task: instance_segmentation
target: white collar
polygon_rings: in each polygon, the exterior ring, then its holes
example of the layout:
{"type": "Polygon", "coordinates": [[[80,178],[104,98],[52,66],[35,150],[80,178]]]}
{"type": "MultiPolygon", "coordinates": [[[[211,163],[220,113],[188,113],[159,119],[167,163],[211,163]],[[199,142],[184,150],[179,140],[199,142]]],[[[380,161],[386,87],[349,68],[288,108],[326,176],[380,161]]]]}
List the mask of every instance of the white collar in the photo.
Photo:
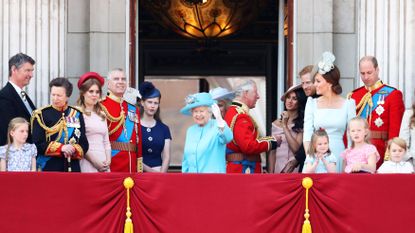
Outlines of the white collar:
{"type": "Polygon", "coordinates": [[[19,95],[20,96],[22,90],[23,92],[23,89],[22,89],[11,81],[8,82],[14,87],[14,88],[19,95]]]}

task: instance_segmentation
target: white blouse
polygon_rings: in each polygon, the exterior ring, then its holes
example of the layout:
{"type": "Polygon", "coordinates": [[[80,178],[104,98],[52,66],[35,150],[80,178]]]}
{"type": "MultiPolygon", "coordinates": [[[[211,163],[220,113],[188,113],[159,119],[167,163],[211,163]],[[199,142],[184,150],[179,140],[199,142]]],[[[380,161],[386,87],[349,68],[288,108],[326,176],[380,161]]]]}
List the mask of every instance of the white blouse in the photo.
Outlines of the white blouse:
{"type": "Polygon", "coordinates": [[[413,114],[413,109],[409,109],[404,112],[404,116],[403,116],[401,125],[399,137],[405,140],[407,144],[408,148],[407,155],[404,159],[406,160],[410,158],[411,158],[415,159],[415,126],[411,128],[409,126],[410,119],[413,114]]]}

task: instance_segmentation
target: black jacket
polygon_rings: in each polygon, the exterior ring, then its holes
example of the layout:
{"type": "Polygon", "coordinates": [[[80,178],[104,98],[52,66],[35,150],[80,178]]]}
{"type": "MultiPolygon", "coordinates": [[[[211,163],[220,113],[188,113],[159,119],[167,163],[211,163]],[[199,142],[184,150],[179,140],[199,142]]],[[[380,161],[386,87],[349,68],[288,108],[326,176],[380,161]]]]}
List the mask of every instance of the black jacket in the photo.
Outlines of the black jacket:
{"type": "MultiPolygon", "coordinates": [[[[7,130],[10,120],[16,117],[22,117],[30,122],[31,113],[29,113],[22,100],[19,93],[17,93],[13,86],[8,82],[5,87],[0,90],[0,145],[5,145],[7,142],[7,130]]],[[[28,95],[27,98],[29,104],[33,110],[37,109],[31,100],[28,95]]],[[[29,129],[28,142],[32,142],[31,134],[29,129]]]]}

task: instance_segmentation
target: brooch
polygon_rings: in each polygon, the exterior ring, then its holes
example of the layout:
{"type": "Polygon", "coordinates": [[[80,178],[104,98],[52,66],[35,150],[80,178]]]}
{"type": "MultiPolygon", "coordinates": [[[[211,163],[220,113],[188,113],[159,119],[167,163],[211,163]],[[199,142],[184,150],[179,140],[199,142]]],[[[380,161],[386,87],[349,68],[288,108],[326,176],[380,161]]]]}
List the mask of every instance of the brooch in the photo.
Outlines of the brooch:
{"type": "Polygon", "coordinates": [[[75,136],[78,138],[80,138],[81,134],[81,132],[77,127],[74,132],[75,136]]]}
{"type": "Polygon", "coordinates": [[[376,109],[375,111],[379,116],[383,114],[385,110],[383,106],[379,105],[376,109]]]}
{"type": "Polygon", "coordinates": [[[377,127],[381,127],[384,123],[382,119],[379,117],[377,118],[376,119],[374,122],[377,127]]]}

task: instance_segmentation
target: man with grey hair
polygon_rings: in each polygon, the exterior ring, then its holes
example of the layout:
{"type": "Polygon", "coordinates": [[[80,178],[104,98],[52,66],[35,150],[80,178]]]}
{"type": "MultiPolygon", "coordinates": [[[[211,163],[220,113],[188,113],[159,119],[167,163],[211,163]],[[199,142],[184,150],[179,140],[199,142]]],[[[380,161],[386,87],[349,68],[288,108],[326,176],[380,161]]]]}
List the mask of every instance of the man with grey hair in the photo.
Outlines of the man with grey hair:
{"type": "Polygon", "coordinates": [[[112,150],[111,153],[112,156],[110,168],[111,172],[127,172],[134,173],[143,171],[141,144],[141,126],[140,122],[139,109],[134,105],[126,102],[123,97],[128,85],[125,73],[121,68],[111,70],[108,74],[108,94],[105,99],[101,102],[104,111],[106,115],[110,141],[112,150]]]}
{"type": "Polygon", "coordinates": [[[260,137],[256,123],[250,115],[248,110],[255,108],[256,102],[260,98],[258,92],[256,83],[252,80],[248,80],[239,85],[235,89],[235,97],[231,105],[228,109],[225,115],[225,120],[230,127],[233,133],[233,141],[227,144],[226,158],[227,162],[227,173],[261,173],[262,170],[261,163],[260,153],[269,151],[277,148],[281,140],[276,140],[273,136],[265,137],[260,137]]]}
{"type": "MultiPolygon", "coordinates": [[[[24,89],[30,82],[33,76],[35,61],[29,56],[23,53],[19,53],[10,58],[9,63],[9,81],[0,91],[0,146],[7,143],[7,132],[9,121],[16,117],[22,117],[29,121],[32,113],[36,108],[32,101],[26,93],[24,89]]],[[[32,142],[32,138],[29,130],[28,142],[32,142]]]]}

